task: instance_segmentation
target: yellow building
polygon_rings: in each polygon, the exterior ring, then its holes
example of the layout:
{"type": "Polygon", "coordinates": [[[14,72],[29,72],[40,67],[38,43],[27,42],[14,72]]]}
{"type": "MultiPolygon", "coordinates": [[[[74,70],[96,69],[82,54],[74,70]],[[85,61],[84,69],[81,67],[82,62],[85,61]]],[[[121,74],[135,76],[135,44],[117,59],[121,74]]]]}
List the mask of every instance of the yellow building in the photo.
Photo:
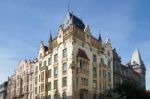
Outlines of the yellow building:
{"type": "Polygon", "coordinates": [[[44,98],[53,99],[97,99],[101,96],[102,92],[113,87],[112,80],[112,69],[113,65],[112,58],[112,49],[110,40],[108,39],[103,43],[100,36],[96,38],[91,35],[90,28],[83,23],[82,20],[77,17],[72,13],[68,12],[66,16],[65,20],[63,24],[59,26],[57,37],[56,37],[52,39],[52,36],[50,35],[49,43],[48,47],[43,44],[43,42],[40,43],[40,45],[37,58],[34,61],[34,69],[35,73],[34,80],[34,87],[35,99],[46,99],[44,98]]]}

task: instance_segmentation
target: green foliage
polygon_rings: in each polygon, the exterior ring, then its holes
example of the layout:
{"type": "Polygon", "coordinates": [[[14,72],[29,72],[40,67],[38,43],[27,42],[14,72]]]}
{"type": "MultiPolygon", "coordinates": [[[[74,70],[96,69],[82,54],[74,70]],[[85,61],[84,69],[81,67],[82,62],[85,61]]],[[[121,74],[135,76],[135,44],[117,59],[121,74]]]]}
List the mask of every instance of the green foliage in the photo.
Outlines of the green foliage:
{"type": "Polygon", "coordinates": [[[119,85],[118,86],[116,89],[110,90],[105,92],[105,95],[106,99],[150,99],[150,94],[148,94],[145,90],[138,86],[135,82],[125,81],[121,84],[119,85]]]}

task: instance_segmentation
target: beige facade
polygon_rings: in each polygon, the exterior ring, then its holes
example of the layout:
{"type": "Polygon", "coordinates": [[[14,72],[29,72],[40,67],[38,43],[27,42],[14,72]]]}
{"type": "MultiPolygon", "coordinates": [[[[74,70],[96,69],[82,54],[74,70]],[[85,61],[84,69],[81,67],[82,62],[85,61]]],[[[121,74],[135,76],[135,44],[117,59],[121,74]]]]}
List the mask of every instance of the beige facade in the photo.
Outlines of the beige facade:
{"type": "Polygon", "coordinates": [[[15,74],[10,77],[9,76],[8,83],[8,89],[7,87],[8,93],[8,99],[34,99],[33,96],[33,80],[32,82],[33,78],[33,67],[31,62],[26,60],[22,60],[22,62],[21,60],[16,69],[16,70],[15,74]]]}
{"type": "Polygon", "coordinates": [[[47,48],[41,41],[40,45],[37,58],[34,60],[35,68],[35,81],[34,86],[35,98],[38,99],[42,99],[46,97],[49,99],[62,99],[60,98],[66,99],[65,97],[67,97],[67,99],[94,99],[98,98],[101,94],[102,92],[113,87],[112,80],[112,64],[113,66],[112,57],[112,49],[111,44],[109,39],[107,39],[104,43],[99,39],[99,40],[94,37],[91,35],[89,27],[84,25],[85,24],[81,24],[84,28],[82,29],[75,25],[81,23],[81,20],[76,17],[71,13],[69,12],[66,17],[65,21],[68,21],[68,24],[65,23],[59,27],[59,29],[58,34],[56,38],[52,39],[50,35],[49,45],[47,48]],[[76,20],[80,21],[79,23],[74,21],[73,21],[72,17],[77,18],[76,20]]]}
{"type": "Polygon", "coordinates": [[[8,93],[9,99],[67,99],[101,99],[103,95],[103,92],[114,87],[114,82],[113,78],[114,74],[113,69],[114,71],[113,65],[114,67],[113,58],[113,51],[110,40],[108,38],[104,43],[102,40],[100,34],[98,38],[93,37],[91,32],[89,26],[84,24],[81,19],[77,18],[73,13],[68,12],[66,16],[65,20],[63,24],[59,26],[57,36],[54,38],[52,38],[51,33],[48,43],[47,47],[42,41],[40,43],[37,56],[32,62],[28,61],[21,61],[18,66],[14,75],[9,78],[8,85],[8,93]]]}

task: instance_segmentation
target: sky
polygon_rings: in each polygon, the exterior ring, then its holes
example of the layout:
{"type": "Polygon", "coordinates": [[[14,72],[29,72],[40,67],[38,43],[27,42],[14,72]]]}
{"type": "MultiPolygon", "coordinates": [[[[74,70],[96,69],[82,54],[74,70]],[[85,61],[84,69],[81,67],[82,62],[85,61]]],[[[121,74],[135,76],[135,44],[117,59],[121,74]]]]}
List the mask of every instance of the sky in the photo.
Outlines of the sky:
{"type": "Polygon", "coordinates": [[[53,37],[57,35],[59,25],[63,24],[66,15],[68,10],[68,4],[71,11],[77,16],[82,19],[85,24],[89,26],[92,33],[97,38],[100,32],[102,36],[102,40],[104,41],[108,38],[110,38],[113,48],[116,48],[116,50],[122,59],[122,63],[125,64],[130,61],[132,53],[136,47],[139,49],[143,60],[146,66],[147,71],[146,74],[146,88],[150,90],[150,52],[149,54],[150,48],[150,0],[0,0],[0,83],[6,81],[10,75],[14,73],[16,67],[20,61],[24,59],[28,59],[32,60],[37,57],[37,54],[40,41],[44,41],[46,45],[48,44],[49,32],[51,30],[53,37]]]}

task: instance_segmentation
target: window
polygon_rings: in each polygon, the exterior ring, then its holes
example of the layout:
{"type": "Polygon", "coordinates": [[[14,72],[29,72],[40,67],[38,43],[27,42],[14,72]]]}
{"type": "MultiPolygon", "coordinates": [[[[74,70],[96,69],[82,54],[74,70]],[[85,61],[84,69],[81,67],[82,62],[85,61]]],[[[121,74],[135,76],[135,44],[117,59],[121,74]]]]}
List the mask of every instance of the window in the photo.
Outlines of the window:
{"type": "Polygon", "coordinates": [[[30,91],[32,91],[32,84],[30,84],[30,91]]]}
{"type": "Polygon", "coordinates": [[[42,72],[41,75],[41,81],[44,81],[44,72],[42,72]]]}
{"type": "Polygon", "coordinates": [[[66,99],[66,92],[63,92],[62,99],[66,99]]]}
{"type": "Polygon", "coordinates": [[[44,90],[44,84],[41,84],[41,92],[45,91],[44,90]]]}
{"type": "Polygon", "coordinates": [[[40,90],[41,87],[39,85],[39,94],[40,92],[41,88],[40,90]]]}
{"type": "Polygon", "coordinates": [[[108,80],[111,80],[111,74],[112,73],[108,72],[108,80]]]}
{"type": "Polygon", "coordinates": [[[63,63],[63,69],[62,67],[63,71],[65,71],[67,70],[67,63],[63,63]]]}
{"type": "Polygon", "coordinates": [[[93,94],[93,99],[97,99],[96,94],[93,94]]]}
{"type": "Polygon", "coordinates": [[[105,59],[101,58],[101,64],[104,65],[104,60],[105,59]]]}
{"type": "Polygon", "coordinates": [[[56,79],[54,82],[54,89],[57,89],[57,85],[58,83],[56,79]]]}
{"type": "Polygon", "coordinates": [[[97,62],[97,57],[94,53],[93,56],[93,62],[97,62]]]}
{"type": "Polygon", "coordinates": [[[51,90],[51,82],[48,82],[48,87],[47,85],[48,89],[47,87],[48,91],[51,90]]]}
{"type": "Polygon", "coordinates": [[[43,62],[39,63],[39,71],[42,66],[42,63],[43,62]]]}
{"type": "Polygon", "coordinates": [[[54,69],[54,76],[57,76],[58,72],[58,68],[56,66],[54,69]]]}
{"type": "Polygon", "coordinates": [[[35,87],[35,94],[37,94],[37,87],[35,87]]]}
{"type": "Polygon", "coordinates": [[[35,71],[36,74],[38,71],[38,66],[36,66],[35,71]]]}
{"type": "Polygon", "coordinates": [[[108,62],[108,66],[110,69],[111,65],[111,62],[109,60],[108,62]]]}
{"type": "Polygon", "coordinates": [[[96,77],[97,75],[97,71],[96,67],[93,67],[93,76],[96,77]]]}
{"type": "Polygon", "coordinates": [[[57,62],[58,60],[58,54],[55,54],[54,57],[54,62],[57,62]]]}
{"type": "Polygon", "coordinates": [[[54,97],[54,99],[58,99],[57,94],[55,94],[54,97]]]}
{"type": "Polygon", "coordinates": [[[81,70],[83,68],[83,64],[81,59],[80,61],[80,66],[81,70]]]}
{"type": "Polygon", "coordinates": [[[35,85],[37,85],[37,80],[38,80],[36,76],[35,78],[35,85]]]}
{"type": "Polygon", "coordinates": [[[95,80],[93,80],[93,88],[96,89],[97,87],[97,81],[95,80]]]}
{"type": "Polygon", "coordinates": [[[103,70],[103,76],[105,79],[106,75],[106,70],[103,70]]]}
{"type": "Polygon", "coordinates": [[[62,82],[62,86],[64,86],[62,87],[67,86],[67,77],[63,77],[62,82]]]}
{"type": "Polygon", "coordinates": [[[51,95],[48,95],[47,99],[51,99],[51,95]]]}
{"type": "Polygon", "coordinates": [[[51,76],[51,70],[48,70],[48,78],[52,77],[51,76]]]}
{"type": "Polygon", "coordinates": [[[67,57],[67,48],[63,49],[63,58],[66,57],[67,57]]]}
{"type": "Polygon", "coordinates": [[[43,63],[43,66],[46,66],[46,59],[43,63]]]}
{"type": "Polygon", "coordinates": [[[51,58],[48,58],[48,65],[51,65],[51,58]]]}

